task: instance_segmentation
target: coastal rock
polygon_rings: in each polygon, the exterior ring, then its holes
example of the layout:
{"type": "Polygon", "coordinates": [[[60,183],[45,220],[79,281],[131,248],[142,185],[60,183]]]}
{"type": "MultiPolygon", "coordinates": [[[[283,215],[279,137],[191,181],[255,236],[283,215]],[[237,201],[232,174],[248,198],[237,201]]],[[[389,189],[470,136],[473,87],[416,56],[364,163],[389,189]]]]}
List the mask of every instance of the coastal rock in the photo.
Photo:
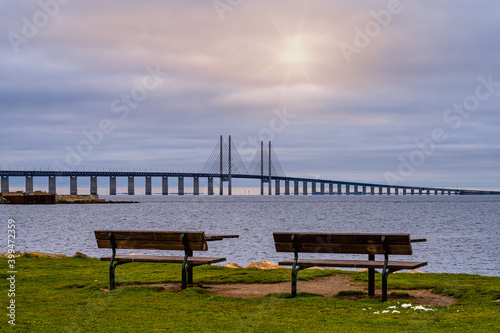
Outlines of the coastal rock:
{"type": "Polygon", "coordinates": [[[61,254],[42,253],[38,252],[27,252],[22,255],[28,257],[46,258],[59,259],[68,258],[68,256],[61,254]]]}
{"type": "Polygon", "coordinates": [[[324,268],[316,266],[311,267],[307,268],[307,269],[311,269],[324,270],[324,268]]]}
{"type": "Polygon", "coordinates": [[[229,263],[227,264],[223,267],[234,268],[243,268],[243,267],[235,263],[229,263]]]}
{"type": "Polygon", "coordinates": [[[264,260],[260,262],[251,262],[248,266],[247,264],[246,268],[261,269],[283,269],[286,267],[281,266],[271,262],[264,260]]]}
{"type": "Polygon", "coordinates": [[[425,272],[418,270],[409,270],[408,273],[413,274],[422,274],[425,272]]]}
{"type": "MultiPolygon", "coordinates": [[[[7,252],[3,252],[5,253],[0,253],[0,258],[8,258],[9,253],[7,252]]],[[[22,256],[22,253],[19,251],[15,251],[14,253],[14,257],[17,257],[15,258],[22,256]]]]}
{"type": "Polygon", "coordinates": [[[82,258],[88,258],[88,256],[80,252],[76,252],[73,256],[73,257],[82,258]]]}
{"type": "MultiPolygon", "coordinates": [[[[363,268],[358,271],[360,272],[367,272],[370,270],[367,268],[363,268]]],[[[381,273],[379,271],[375,270],[375,273],[381,273]]]]}

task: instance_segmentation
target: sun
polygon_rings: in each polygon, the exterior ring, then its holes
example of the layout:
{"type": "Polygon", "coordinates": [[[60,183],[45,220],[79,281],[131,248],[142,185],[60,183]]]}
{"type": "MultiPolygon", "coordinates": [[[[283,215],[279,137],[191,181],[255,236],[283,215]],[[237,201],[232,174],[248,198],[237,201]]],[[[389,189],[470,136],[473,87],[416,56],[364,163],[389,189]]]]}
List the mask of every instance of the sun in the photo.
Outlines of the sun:
{"type": "Polygon", "coordinates": [[[307,50],[303,42],[299,36],[294,36],[294,37],[286,39],[284,48],[281,51],[281,62],[289,66],[294,66],[305,65],[308,63],[309,57],[307,50]]]}

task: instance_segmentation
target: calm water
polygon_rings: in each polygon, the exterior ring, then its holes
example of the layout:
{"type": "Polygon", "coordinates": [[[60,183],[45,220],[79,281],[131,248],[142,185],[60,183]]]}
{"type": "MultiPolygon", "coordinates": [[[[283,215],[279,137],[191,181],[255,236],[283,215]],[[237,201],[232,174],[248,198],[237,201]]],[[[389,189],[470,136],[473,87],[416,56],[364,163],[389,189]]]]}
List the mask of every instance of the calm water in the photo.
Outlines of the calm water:
{"type": "MultiPolygon", "coordinates": [[[[7,251],[7,221],[10,217],[16,221],[16,250],[61,253],[71,255],[78,251],[91,256],[109,255],[111,250],[97,249],[93,231],[99,229],[160,230],[204,231],[208,234],[226,233],[239,234],[241,238],[209,243],[209,251],[198,255],[219,256],[244,266],[253,261],[290,259],[292,255],[275,252],[272,235],[276,231],[321,232],[349,232],[408,233],[414,238],[427,238],[427,243],[414,243],[414,255],[399,257],[404,260],[427,261],[429,265],[421,269],[426,272],[468,273],[495,276],[500,276],[500,197],[490,196],[311,196],[304,197],[284,196],[212,196],[168,196],[116,196],[103,198],[114,200],[137,200],[139,204],[59,205],[42,205],[32,206],[0,205],[0,216],[4,238],[2,252],[7,251]]],[[[156,253],[151,251],[122,250],[118,253],[156,253]]],[[[364,256],[347,256],[335,255],[335,258],[364,258],[364,256]]],[[[307,257],[318,257],[322,255],[307,255],[307,257]]]]}

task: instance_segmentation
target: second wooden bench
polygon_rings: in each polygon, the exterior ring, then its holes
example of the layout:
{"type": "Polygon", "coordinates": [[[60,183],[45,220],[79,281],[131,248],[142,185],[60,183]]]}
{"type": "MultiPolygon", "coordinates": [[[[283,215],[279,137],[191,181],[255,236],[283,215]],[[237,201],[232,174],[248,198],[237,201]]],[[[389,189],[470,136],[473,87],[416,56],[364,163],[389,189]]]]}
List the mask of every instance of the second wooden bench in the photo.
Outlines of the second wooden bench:
{"type": "MultiPolygon", "coordinates": [[[[376,268],[382,269],[382,301],[387,301],[387,279],[390,272],[406,269],[415,269],[427,265],[428,262],[389,261],[389,255],[412,255],[411,240],[409,234],[374,234],[302,233],[278,232],[273,234],[277,252],[294,252],[294,259],[278,262],[283,266],[292,266],[292,297],[296,296],[297,273],[300,269],[317,266],[326,267],[368,268],[368,292],[369,296],[374,296],[374,276],[376,268]],[[298,259],[299,253],[334,253],[357,254],[368,254],[368,260],[346,260],[324,259],[298,259]],[[384,255],[384,261],[375,261],[375,255],[384,255]]],[[[425,241],[425,239],[418,239],[418,241],[425,241]]]]}

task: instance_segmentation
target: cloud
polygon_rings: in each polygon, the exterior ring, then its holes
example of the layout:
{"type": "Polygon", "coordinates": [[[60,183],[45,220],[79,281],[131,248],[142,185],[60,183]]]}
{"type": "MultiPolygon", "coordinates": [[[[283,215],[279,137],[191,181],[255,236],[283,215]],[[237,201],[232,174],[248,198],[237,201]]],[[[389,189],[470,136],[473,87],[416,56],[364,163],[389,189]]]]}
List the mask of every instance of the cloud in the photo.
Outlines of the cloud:
{"type": "Polygon", "coordinates": [[[415,141],[428,138],[436,127],[443,129],[448,138],[405,182],[446,187],[457,179],[471,179],[471,185],[500,187],[496,166],[500,125],[497,120],[500,87],[456,128],[444,118],[445,112],[475,92],[479,76],[500,82],[500,46],[495,42],[500,8],[494,0],[475,3],[464,1],[401,1],[400,10],[390,16],[388,25],[379,22],[388,9],[389,1],[246,1],[225,13],[223,22],[210,2],[141,1],[71,2],[61,7],[16,54],[8,37],[9,33],[22,34],[24,23],[42,10],[36,1],[0,5],[0,116],[0,141],[9,143],[0,148],[0,165],[13,164],[51,165],[52,161],[65,161],[68,146],[74,149],[86,138],[84,133],[98,128],[102,119],[110,119],[114,127],[83,161],[82,165],[110,168],[118,166],[189,169],[201,168],[220,134],[232,135],[235,142],[246,143],[262,136],[275,115],[272,110],[285,108],[295,116],[284,129],[273,134],[272,140],[286,171],[297,175],[319,174],[323,177],[382,182],[384,172],[397,170],[399,158],[415,149],[415,141]],[[132,92],[143,81],[147,66],[160,68],[169,75],[124,117],[113,111],[113,102],[132,92]],[[356,46],[359,52],[352,54],[349,62],[339,45],[343,43],[356,46]],[[360,31],[369,37],[364,46],[359,46],[360,31]],[[378,32],[366,32],[371,23],[372,28],[379,24],[378,32]]]}

